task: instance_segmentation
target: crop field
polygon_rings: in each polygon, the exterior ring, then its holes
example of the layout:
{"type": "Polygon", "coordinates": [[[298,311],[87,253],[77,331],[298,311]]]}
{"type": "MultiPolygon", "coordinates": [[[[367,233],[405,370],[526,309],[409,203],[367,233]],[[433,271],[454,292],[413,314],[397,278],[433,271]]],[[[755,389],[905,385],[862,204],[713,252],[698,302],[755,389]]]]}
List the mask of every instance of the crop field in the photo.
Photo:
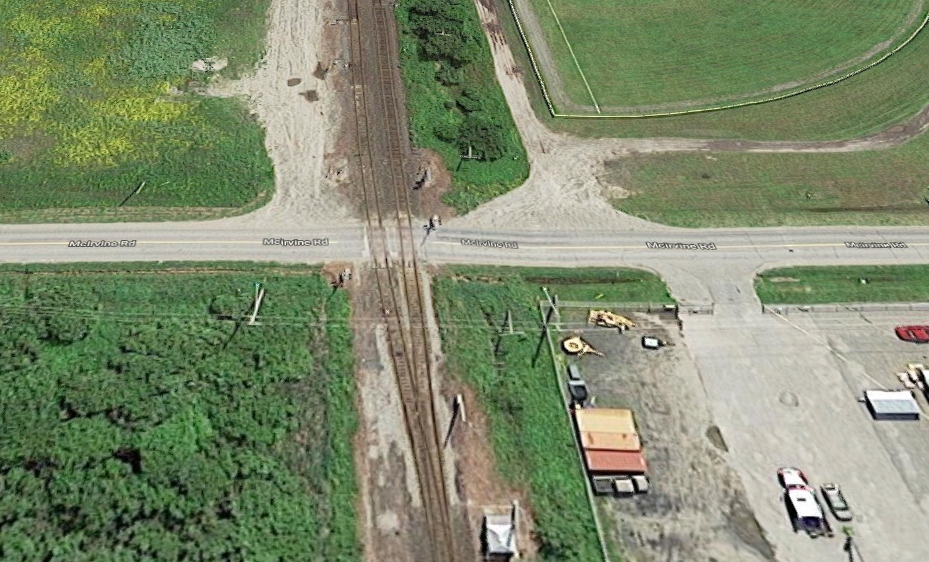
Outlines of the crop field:
{"type": "Polygon", "coordinates": [[[147,185],[124,206],[157,209],[188,207],[234,210],[271,195],[274,172],[263,145],[263,133],[241,100],[212,98],[195,93],[205,85],[205,75],[191,70],[191,63],[210,56],[229,60],[223,73],[230,77],[253,66],[261,58],[267,0],[92,0],[6,0],[0,3],[0,186],[0,219],[42,209],[109,208],[120,206],[143,181],[147,185]]]}
{"type": "Polygon", "coordinates": [[[584,476],[578,462],[570,422],[565,413],[548,349],[541,345],[541,326],[537,301],[545,298],[539,287],[543,286],[563,299],[651,302],[671,302],[666,286],[652,274],[636,270],[568,270],[500,268],[454,268],[434,281],[435,301],[449,376],[473,387],[488,416],[498,470],[507,481],[527,492],[542,560],[564,562],[591,562],[601,558],[593,519],[584,489],[584,476]],[[497,339],[498,329],[504,325],[508,309],[512,314],[514,326],[526,335],[497,339]],[[519,462],[504,462],[516,458],[519,462]]]}
{"type": "Polygon", "coordinates": [[[793,153],[769,154],[724,152],[685,154],[640,155],[610,162],[604,180],[622,188],[630,196],[613,200],[614,206],[624,212],[666,224],[687,227],[737,227],[847,224],[870,225],[924,225],[929,218],[929,169],[925,164],[929,148],[929,138],[923,135],[900,147],[879,151],[815,154],[793,153]]]}
{"type": "MultiPolygon", "coordinates": [[[[929,34],[923,30],[904,48],[877,66],[840,83],[795,97],[766,104],[714,112],[662,118],[638,119],[568,119],[550,118],[537,84],[525,71],[525,79],[536,111],[552,129],[583,136],[606,137],[667,137],[773,140],[836,140],[869,134],[886,128],[914,115],[929,102],[929,79],[922,70],[929,52],[929,34]]],[[[506,1],[498,0],[495,4],[520,67],[527,69],[531,67],[506,1]]],[[[900,26],[920,10],[909,31],[925,18],[927,4],[909,2],[895,18],[900,26]]],[[[525,9],[523,0],[514,0],[534,50],[539,37],[545,36],[541,24],[533,30],[522,14],[525,9]]],[[[540,14],[549,9],[546,0],[536,0],[531,3],[534,13],[540,14]]],[[[624,75],[625,69],[616,66],[607,76],[618,82],[624,75]]],[[[591,106],[590,98],[581,80],[577,79],[584,93],[577,103],[591,106]]],[[[557,96],[559,85],[545,77],[552,95],[557,96]]],[[[660,73],[644,81],[645,86],[664,79],[660,73]]],[[[836,18],[837,25],[855,25],[852,19],[836,18]]],[[[569,113],[566,107],[556,99],[556,106],[561,113],[569,113]]],[[[552,39],[543,42],[552,50],[558,46],[552,39]]],[[[605,52],[617,52],[616,45],[605,45],[605,52]]],[[[556,12],[562,17],[557,5],[565,0],[553,0],[556,12]]],[[[556,39],[564,45],[564,40],[555,27],[556,39]]],[[[700,101],[696,95],[679,99],[700,101]]],[[[576,79],[567,77],[561,80],[566,84],[576,79]]],[[[730,35],[715,37],[719,42],[730,35]]],[[[573,66],[569,53],[566,60],[573,66]]],[[[732,43],[732,49],[743,48],[732,43]]],[[[630,103],[622,102],[627,109],[630,103]]]]}
{"type": "Polygon", "coordinates": [[[315,270],[301,267],[208,264],[116,265],[6,267],[0,268],[0,516],[0,558],[11,561],[60,560],[360,560],[355,517],[356,490],[352,444],[356,428],[352,346],[347,295],[335,292],[315,270]],[[266,289],[257,327],[244,324],[257,283],[266,289]]]}
{"type": "Polygon", "coordinates": [[[929,285],[925,282],[929,274],[929,265],[894,265],[890,266],[844,266],[783,268],[763,271],[755,278],[755,289],[761,302],[767,304],[797,304],[899,302],[929,302],[929,285]],[[860,279],[866,279],[868,283],[862,284],[860,279]]]}

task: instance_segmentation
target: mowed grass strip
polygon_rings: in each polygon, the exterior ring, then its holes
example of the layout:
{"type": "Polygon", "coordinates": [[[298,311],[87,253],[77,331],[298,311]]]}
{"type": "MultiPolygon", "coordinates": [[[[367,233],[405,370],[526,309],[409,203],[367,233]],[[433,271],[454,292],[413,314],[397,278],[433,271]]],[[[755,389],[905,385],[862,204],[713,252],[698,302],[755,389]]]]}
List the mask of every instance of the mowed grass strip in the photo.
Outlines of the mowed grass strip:
{"type": "Polygon", "coordinates": [[[766,270],[756,275],[755,291],[763,304],[806,304],[890,302],[929,302],[929,265],[894,265],[890,266],[851,266],[786,268],[766,270]]]}
{"type": "Polygon", "coordinates": [[[589,562],[601,559],[595,526],[584,489],[584,477],[572,436],[572,426],[564,408],[547,345],[539,346],[542,335],[537,301],[545,298],[540,288],[544,286],[563,300],[595,300],[598,296],[605,301],[672,302],[666,288],[659,278],[645,271],[622,269],[599,269],[577,270],[462,267],[451,269],[434,280],[435,301],[449,375],[474,388],[488,417],[498,471],[511,485],[527,493],[540,546],[539,559],[554,562],[589,562]],[[517,330],[525,331],[525,336],[507,336],[498,343],[497,332],[504,326],[508,310],[517,330]]]}
{"type": "Polygon", "coordinates": [[[122,265],[96,264],[85,269],[78,265],[0,267],[0,450],[0,512],[5,520],[0,535],[4,560],[308,560],[361,561],[355,521],[356,490],[352,444],[357,428],[354,400],[353,356],[347,296],[333,293],[325,279],[307,267],[205,264],[122,265]],[[267,290],[258,326],[243,326],[258,281],[267,290]]]}
{"type": "MultiPolygon", "coordinates": [[[[767,104],[717,112],[675,117],[644,119],[570,119],[550,118],[536,84],[532,83],[528,89],[536,112],[551,129],[586,137],[668,137],[770,140],[841,140],[874,133],[885,129],[913,116],[929,102],[929,75],[923,71],[929,52],[929,33],[920,33],[907,47],[874,68],[841,83],[799,96],[767,104]]],[[[497,7],[516,57],[522,67],[529,68],[529,60],[521,44],[506,2],[498,0],[497,7]]],[[[535,0],[533,5],[537,13],[548,7],[540,0],[535,0]]]]}
{"type": "MultiPolygon", "coordinates": [[[[750,11],[738,0],[634,0],[618,3],[601,0],[533,0],[533,8],[545,25],[548,44],[565,44],[549,7],[550,2],[600,105],[627,107],[699,100],[730,100],[745,96],[754,97],[767,89],[793,89],[792,84],[840,74],[834,70],[855,61],[890,39],[902,41],[916,24],[907,20],[919,3],[913,0],[893,0],[877,3],[865,3],[842,0],[811,2],[804,0],[764,0],[752,3],[750,11]]],[[[570,80],[568,95],[576,104],[590,103],[583,85],[570,80]]],[[[574,60],[558,51],[557,70],[568,77],[574,60]]],[[[862,60],[852,66],[864,66],[862,60]]]]}
{"type": "Polygon", "coordinates": [[[167,0],[163,1],[79,0],[8,0],[0,3],[0,202],[1,211],[117,206],[144,181],[147,186],[126,205],[148,207],[241,207],[273,191],[273,169],[263,144],[263,132],[242,100],[209,98],[195,93],[206,85],[206,75],[190,70],[191,63],[205,57],[225,58],[230,65],[221,72],[231,78],[253,67],[262,53],[268,0],[167,0]]]}
{"type": "Polygon", "coordinates": [[[879,151],[813,154],[769,154],[720,152],[693,154],[664,154],[640,155],[610,162],[605,180],[628,192],[630,196],[612,201],[618,210],[653,221],[682,227],[734,227],[856,224],[861,225],[925,225],[929,217],[929,168],[925,164],[929,148],[929,137],[922,135],[900,147],[879,151]]]}

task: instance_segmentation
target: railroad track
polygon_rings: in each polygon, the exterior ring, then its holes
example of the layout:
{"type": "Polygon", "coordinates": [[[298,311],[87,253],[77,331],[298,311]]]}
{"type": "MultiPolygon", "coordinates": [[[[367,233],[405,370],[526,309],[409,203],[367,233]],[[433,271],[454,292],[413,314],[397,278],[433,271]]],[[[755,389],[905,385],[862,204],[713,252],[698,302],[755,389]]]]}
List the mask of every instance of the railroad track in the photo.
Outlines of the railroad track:
{"type": "Polygon", "coordinates": [[[434,411],[430,350],[421,273],[416,254],[410,196],[405,119],[397,84],[399,77],[393,49],[392,5],[376,0],[348,0],[351,25],[351,60],[358,145],[369,242],[375,265],[374,276],[387,330],[387,340],[398,384],[429,534],[429,551],[423,559],[439,562],[458,562],[462,553],[456,548],[442,456],[442,441],[434,411]],[[395,225],[400,245],[395,259],[391,257],[387,227],[395,225]]]}

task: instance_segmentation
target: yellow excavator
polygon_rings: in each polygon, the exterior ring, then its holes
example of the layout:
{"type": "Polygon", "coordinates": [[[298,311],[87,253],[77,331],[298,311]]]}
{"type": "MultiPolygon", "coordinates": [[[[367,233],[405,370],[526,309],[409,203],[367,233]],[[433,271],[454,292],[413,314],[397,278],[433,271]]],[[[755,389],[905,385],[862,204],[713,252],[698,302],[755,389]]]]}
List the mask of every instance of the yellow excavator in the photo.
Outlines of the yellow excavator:
{"type": "Polygon", "coordinates": [[[601,327],[617,328],[621,333],[636,326],[636,323],[628,318],[605,310],[590,310],[588,318],[588,323],[594,324],[601,327]]]}
{"type": "Polygon", "coordinates": [[[565,352],[571,355],[578,356],[582,356],[586,354],[590,354],[602,357],[605,355],[604,354],[596,350],[586,342],[580,336],[574,336],[566,339],[562,342],[562,347],[565,352]]]}

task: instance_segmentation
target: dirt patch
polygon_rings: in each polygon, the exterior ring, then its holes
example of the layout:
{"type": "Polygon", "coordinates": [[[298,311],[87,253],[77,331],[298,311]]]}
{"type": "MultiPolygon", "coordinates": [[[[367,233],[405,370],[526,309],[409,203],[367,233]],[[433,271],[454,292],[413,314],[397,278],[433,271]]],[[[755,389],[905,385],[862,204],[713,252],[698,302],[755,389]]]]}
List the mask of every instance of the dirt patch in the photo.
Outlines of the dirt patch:
{"type": "MultiPolygon", "coordinates": [[[[416,190],[414,199],[418,199],[420,214],[424,217],[429,217],[437,215],[444,220],[456,216],[455,210],[443,202],[442,197],[452,188],[452,178],[441,157],[434,151],[427,149],[417,149],[414,155],[413,168],[414,172],[429,169],[429,178],[420,189],[416,190]]],[[[413,181],[417,181],[421,178],[416,175],[413,181]]]]}
{"type": "Polygon", "coordinates": [[[328,68],[324,67],[321,62],[317,62],[316,67],[313,72],[313,76],[319,80],[325,80],[328,72],[328,68]]]}
{"type": "Polygon", "coordinates": [[[426,528],[421,519],[420,495],[398,390],[386,341],[385,328],[381,322],[370,320],[380,316],[379,299],[368,278],[375,274],[370,269],[356,271],[349,287],[352,305],[352,322],[355,335],[354,346],[360,399],[361,427],[356,445],[357,476],[360,490],[359,533],[365,548],[365,560],[372,562],[395,560],[416,560],[417,545],[426,528]]]}
{"type": "Polygon", "coordinates": [[[301,92],[300,95],[309,102],[314,102],[319,100],[319,96],[316,90],[306,90],[308,91],[301,92]]]}
{"type": "Polygon", "coordinates": [[[705,434],[708,440],[718,449],[723,452],[728,452],[728,448],[718,426],[714,425],[708,427],[705,434]]]}
{"type": "Polygon", "coordinates": [[[736,536],[768,560],[775,560],[775,553],[770,543],[765,538],[764,532],[750,508],[742,497],[737,496],[732,498],[727,515],[731,529],[735,532],[736,536]]]}
{"type": "Polygon", "coordinates": [[[768,282],[775,283],[796,283],[801,281],[796,278],[790,277],[765,277],[764,280],[768,282]]]}
{"type": "Polygon", "coordinates": [[[288,87],[292,87],[298,85],[302,82],[302,79],[298,78],[289,78],[286,83],[288,87]]]}

